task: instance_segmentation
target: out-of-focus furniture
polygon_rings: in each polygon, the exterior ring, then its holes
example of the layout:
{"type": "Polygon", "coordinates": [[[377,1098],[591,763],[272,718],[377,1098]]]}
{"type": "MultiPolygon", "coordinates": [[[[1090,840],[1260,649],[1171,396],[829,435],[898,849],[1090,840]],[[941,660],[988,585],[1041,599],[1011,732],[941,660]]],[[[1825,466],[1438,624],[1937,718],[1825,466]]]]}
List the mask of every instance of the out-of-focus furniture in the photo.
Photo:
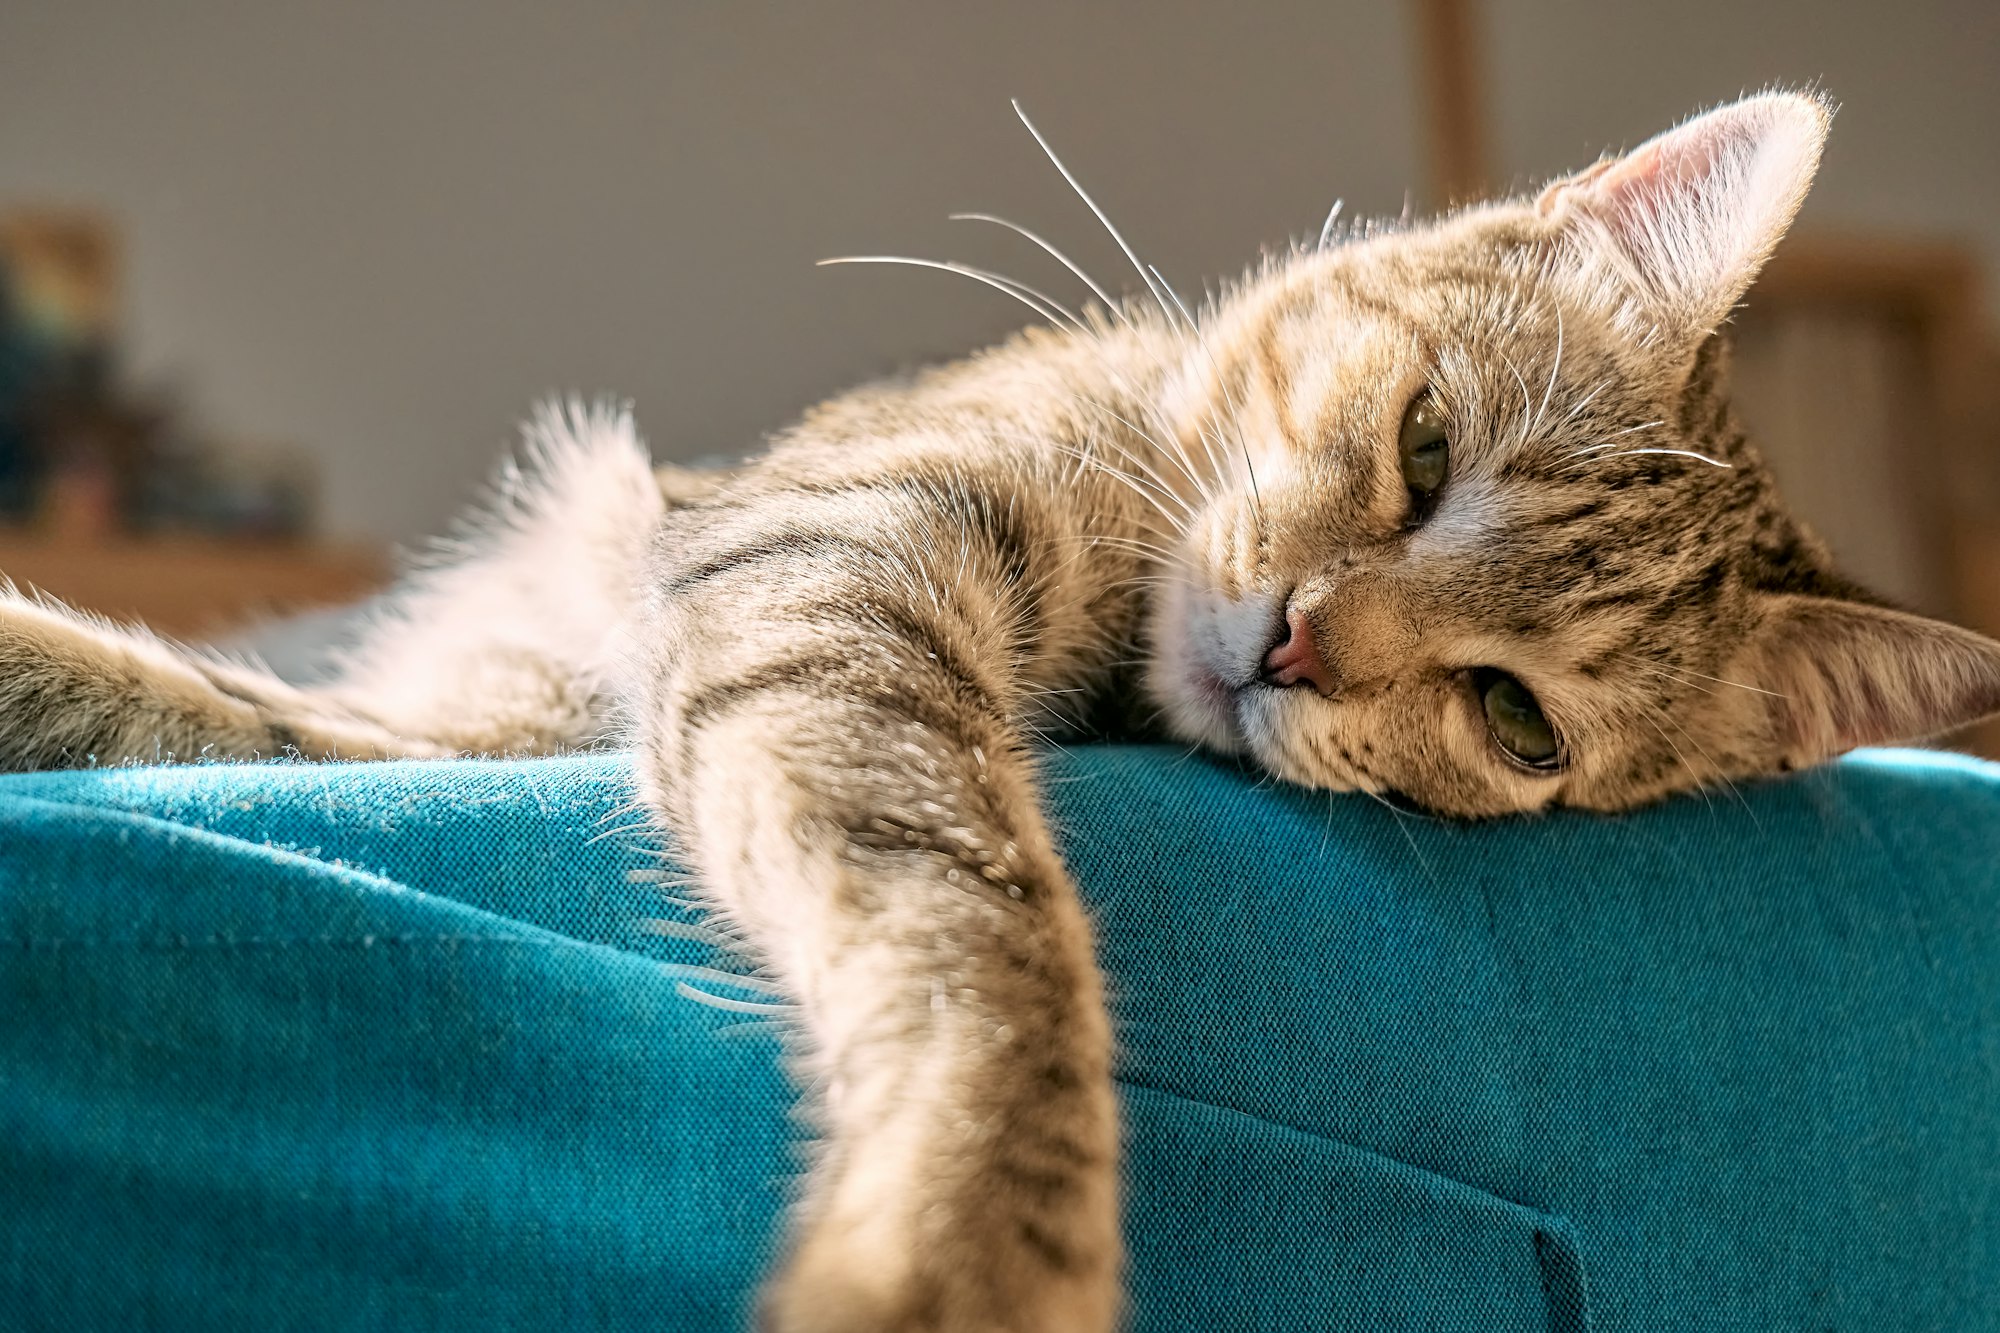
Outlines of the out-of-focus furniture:
{"type": "Polygon", "coordinates": [[[140,621],[164,634],[191,639],[211,638],[263,617],[356,600],[380,589],[388,579],[388,562],[377,549],[304,543],[241,541],[196,537],[111,537],[80,540],[0,530],[0,574],[24,588],[31,586],[77,607],[127,621],[140,621]]]}

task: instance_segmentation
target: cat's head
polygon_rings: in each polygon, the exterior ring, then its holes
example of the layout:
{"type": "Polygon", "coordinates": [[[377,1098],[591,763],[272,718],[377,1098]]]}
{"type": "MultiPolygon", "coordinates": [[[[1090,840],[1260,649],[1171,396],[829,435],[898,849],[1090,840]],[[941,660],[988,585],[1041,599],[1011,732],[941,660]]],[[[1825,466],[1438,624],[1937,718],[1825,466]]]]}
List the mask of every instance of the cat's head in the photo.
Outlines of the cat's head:
{"type": "Polygon", "coordinates": [[[1933,736],[2000,709],[2000,643],[1884,606],[1835,573],[1822,546],[1788,513],[1729,410],[1721,327],[1798,211],[1819,159],[1830,111],[1812,96],[1767,94],[1724,107],[1527,197],[1276,261],[1225,299],[1190,347],[1164,416],[1204,483],[1154,614],[1149,688],[1174,729],[1309,785],[1394,791],[1440,812],[1478,816],[1559,804],[1619,809],[1707,781],[1784,771],[1863,745],[1933,736]]]}

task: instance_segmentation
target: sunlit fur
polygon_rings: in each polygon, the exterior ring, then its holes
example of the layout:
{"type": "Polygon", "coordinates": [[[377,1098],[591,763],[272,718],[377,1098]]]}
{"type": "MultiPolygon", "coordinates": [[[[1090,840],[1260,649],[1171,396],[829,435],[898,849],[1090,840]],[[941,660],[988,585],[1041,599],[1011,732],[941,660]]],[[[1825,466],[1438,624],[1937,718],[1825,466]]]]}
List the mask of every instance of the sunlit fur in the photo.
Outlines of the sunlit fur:
{"type": "Polygon", "coordinates": [[[1147,299],[1075,314],[997,274],[972,274],[1046,313],[1054,324],[939,370],[857,390],[817,408],[736,474],[655,470],[623,412],[551,408],[530,428],[535,461],[468,537],[398,591],[335,680],[308,690],[38,601],[0,598],[0,764],[11,768],[285,754],[314,758],[541,752],[629,737],[638,793],[706,894],[790,994],[826,1141],[762,1312],[772,1333],[1105,1333],[1116,1320],[1121,1262],[1110,1039],[1086,921],[1039,807],[1033,741],[1045,731],[1166,734],[1237,754],[1302,784],[1395,794],[1450,815],[1485,816],[1562,804],[1622,810],[1701,783],[1775,773],[1865,743],[1936,734],[2000,707],[2000,647],[1962,630],[1883,607],[1833,573],[1823,549],[1786,513],[1729,411],[1722,324],[1796,211],[1817,161],[1828,113],[1815,99],[1776,95],[1729,106],[1544,191],[1412,228],[1358,233],[1275,257],[1195,314],[1149,271],[1147,299]],[[1480,668],[1518,676],[1561,734],[1560,762],[1544,772],[1515,763],[1489,736],[1472,680],[1480,668]],[[1412,524],[1397,456],[1398,423],[1425,392],[1450,426],[1450,469],[1429,515],[1412,524]],[[1289,610],[1308,624],[1325,660],[1317,685],[1266,685],[1258,670],[1289,610]]]}
{"type": "Polygon", "coordinates": [[[1276,258],[1219,302],[1167,399],[1182,454],[1221,462],[1221,476],[1179,504],[1177,552],[1152,614],[1150,685],[1174,730],[1309,785],[1397,792],[1435,810],[1479,816],[1560,804],[1619,810],[1702,783],[1783,771],[1858,744],[1934,735],[2000,706],[1996,648],[1974,635],[1885,609],[1834,572],[1824,547],[1788,514],[1728,405],[1726,342],[1716,330],[1795,211],[1816,160],[1826,112],[1809,98],[1773,97],[1731,108],[1742,143],[1684,145],[1683,152],[1764,154],[1703,193],[1647,184],[1630,215],[1605,222],[1583,210],[1616,170],[1596,169],[1541,196],[1482,207],[1430,226],[1276,258]],[[1470,670],[1509,671],[1532,689],[1562,738],[1563,763],[1546,772],[1517,764],[1490,738],[1470,670]],[[1411,528],[1395,442],[1402,416],[1418,393],[1431,392],[1451,425],[1451,476],[1426,520],[1411,528]],[[1257,668],[1287,604],[1308,615],[1337,686],[1329,692],[1259,685],[1257,668]]]}

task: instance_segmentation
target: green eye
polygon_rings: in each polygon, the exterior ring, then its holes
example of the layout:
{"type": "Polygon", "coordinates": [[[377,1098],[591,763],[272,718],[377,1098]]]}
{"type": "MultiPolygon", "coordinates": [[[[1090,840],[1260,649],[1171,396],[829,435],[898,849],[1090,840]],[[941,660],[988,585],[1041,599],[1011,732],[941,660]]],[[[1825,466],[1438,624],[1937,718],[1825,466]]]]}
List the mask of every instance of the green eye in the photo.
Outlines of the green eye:
{"type": "Polygon", "coordinates": [[[1516,760],[1531,767],[1548,768],[1555,766],[1560,748],[1555,733],[1531,692],[1514,677],[1495,670],[1485,669],[1475,674],[1475,683],[1481,694],[1483,707],[1490,733],[1497,744],[1516,760]]]}
{"type": "Polygon", "coordinates": [[[1411,495],[1414,511],[1420,511],[1445,480],[1449,468],[1450,444],[1446,425],[1431,395],[1427,391],[1414,399],[1406,411],[1400,430],[1399,453],[1402,476],[1411,495]]]}

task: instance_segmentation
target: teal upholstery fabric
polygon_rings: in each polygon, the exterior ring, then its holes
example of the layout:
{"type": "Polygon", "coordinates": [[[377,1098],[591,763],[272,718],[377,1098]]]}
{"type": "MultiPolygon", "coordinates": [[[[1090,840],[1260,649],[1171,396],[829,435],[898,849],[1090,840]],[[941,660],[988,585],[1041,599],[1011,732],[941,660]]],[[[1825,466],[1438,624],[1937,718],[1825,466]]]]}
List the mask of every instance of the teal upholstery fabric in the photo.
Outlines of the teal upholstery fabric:
{"type": "MultiPolygon", "coordinates": [[[[1464,827],[1286,787],[1158,749],[1097,747],[1048,758],[1053,817],[1099,926],[1118,1032],[1128,1143],[1133,1329],[1160,1330],[2000,1330],[2000,769],[1933,754],[1875,753],[1793,779],[1612,818],[1567,815],[1464,827]]],[[[739,1329],[805,1161],[780,1055],[785,1009],[703,930],[637,825],[617,755],[536,762],[182,768],[23,776],[0,781],[0,1327],[61,1329],[739,1329]]]]}

